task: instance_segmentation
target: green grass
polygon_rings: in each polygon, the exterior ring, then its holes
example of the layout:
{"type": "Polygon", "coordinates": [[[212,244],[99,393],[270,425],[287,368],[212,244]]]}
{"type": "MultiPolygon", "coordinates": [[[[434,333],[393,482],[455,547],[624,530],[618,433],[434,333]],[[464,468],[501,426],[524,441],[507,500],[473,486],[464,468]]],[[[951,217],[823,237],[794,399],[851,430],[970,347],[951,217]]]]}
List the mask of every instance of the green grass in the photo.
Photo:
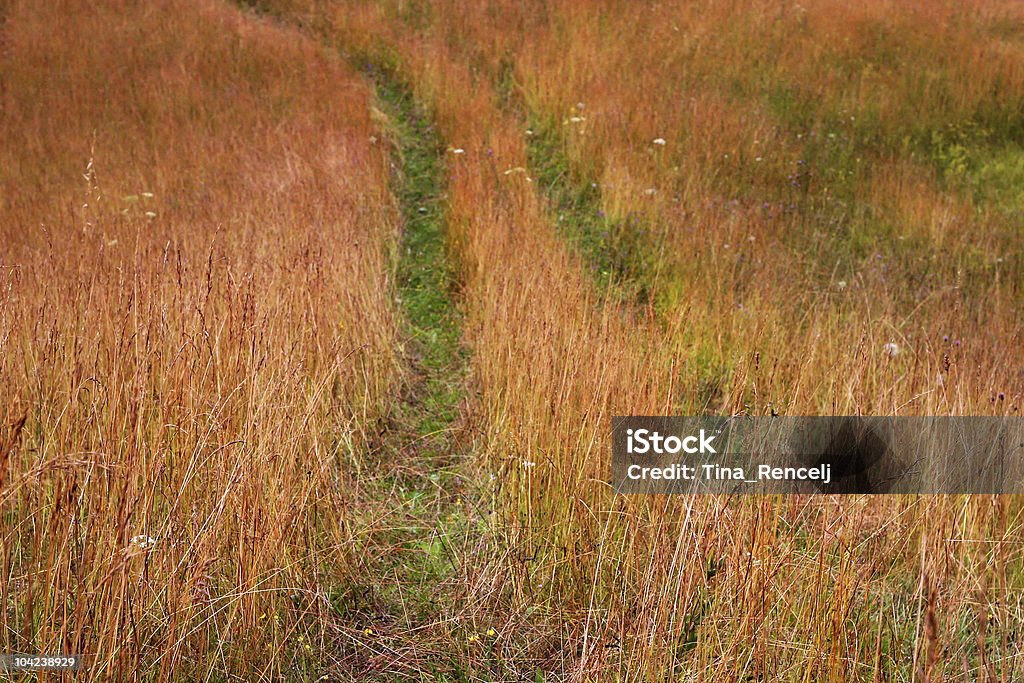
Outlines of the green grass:
{"type": "Polygon", "coordinates": [[[440,144],[429,120],[417,111],[409,94],[394,80],[378,77],[376,81],[379,98],[397,145],[395,160],[400,169],[395,185],[404,227],[397,267],[398,294],[406,319],[406,331],[415,369],[422,381],[412,404],[416,418],[416,431],[424,437],[449,428],[456,418],[461,397],[461,380],[465,359],[459,343],[461,316],[453,300],[457,282],[445,248],[444,213],[441,194],[443,173],[440,144]]]}
{"type": "Polygon", "coordinates": [[[660,263],[658,240],[640,216],[634,213],[624,216],[607,215],[603,208],[602,194],[596,178],[588,177],[574,167],[566,152],[564,139],[553,125],[547,125],[534,118],[527,146],[528,163],[550,205],[553,220],[560,234],[581,257],[602,292],[624,302],[646,304],[654,292],[660,263]]]}
{"type": "Polygon", "coordinates": [[[430,119],[417,108],[409,92],[385,69],[368,70],[376,86],[381,125],[393,149],[392,191],[398,200],[403,230],[395,251],[396,294],[402,315],[403,350],[409,378],[377,448],[378,471],[370,476],[366,491],[369,512],[362,519],[368,530],[362,554],[366,559],[366,580],[339,587],[331,597],[333,610],[356,626],[375,624],[360,636],[360,646],[351,648],[353,661],[368,657],[391,658],[396,650],[410,653],[386,672],[426,676],[423,680],[462,680],[457,638],[453,638],[450,613],[458,604],[458,598],[447,593],[462,571],[460,553],[471,526],[463,499],[465,484],[460,472],[463,461],[460,416],[467,356],[461,344],[462,315],[456,302],[457,279],[446,246],[443,151],[430,119]]]}
{"type": "Polygon", "coordinates": [[[395,169],[393,191],[399,202],[403,228],[396,261],[397,296],[404,315],[405,352],[412,377],[401,407],[401,429],[393,430],[392,446],[404,450],[411,446],[417,457],[450,456],[453,446],[452,432],[459,412],[466,358],[460,345],[461,315],[453,299],[456,283],[454,272],[448,258],[444,225],[442,149],[431,123],[416,107],[409,93],[396,81],[379,71],[374,73],[379,100],[394,149],[393,158],[395,169]]]}

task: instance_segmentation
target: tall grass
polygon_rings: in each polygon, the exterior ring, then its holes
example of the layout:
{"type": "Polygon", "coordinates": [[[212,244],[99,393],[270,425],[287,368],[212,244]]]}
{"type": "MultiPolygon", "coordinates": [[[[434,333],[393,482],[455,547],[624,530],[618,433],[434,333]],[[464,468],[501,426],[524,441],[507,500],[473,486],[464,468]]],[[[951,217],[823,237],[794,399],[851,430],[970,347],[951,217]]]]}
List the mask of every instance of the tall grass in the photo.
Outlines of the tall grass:
{"type": "Polygon", "coordinates": [[[4,27],[0,231],[0,506],[4,519],[0,587],[5,612],[0,647],[5,652],[82,653],[92,680],[199,679],[236,672],[264,680],[308,670],[313,679],[330,664],[338,626],[331,618],[329,592],[358,562],[352,508],[361,495],[356,472],[399,381],[389,263],[396,228],[382,145],[374,144],[367,85],[312,42],[244,16],[219,2],[11,2],[4,27]]]}
{"type": "MultiPolygon", "coordinates": [[[[496,548],[505,561],[487,568],[505,578],[506,602],[490,608],[507,618],[505,651],[522,653],[505,664],[518,676],[531,663],[573,679],[806,680],[1012,679],[1019,668],[1013,644],[1021,573],[1019,502],[1012,499],[625,499],[612,497],[604,484],[608,417],[618,413],[703,411],[808,414],[1014,413],[1020,402],[1019,267],[1014,256],[1019,237],[997,207],[978,206],[934,166],[918,132],[900,127],[904,108],[931,107],[933,131],[988,105],[1013,110],[1014,89],[985,100],[972,91],[950,108],[934,90],[906,93],[890,82],[891,112],[863,138],[833,144],[829,105],[828,82],[821,107],[800,107],[811,122],[792,122],[775,109],[755,65],[784,80],[793,66],[757,41],[774,5],[746,19],[736,5],[646,5],[614,11],[605,3],[497,3],[337,5],[326,10],[332,40],[352,55],[392,59],[436,117],[451,148],[449,218],[464,271],[483,437],[478,466],[496,477],[496,548]],[[564,138],[567,182],[592,182],[601,190],[604,213],[656,229],[664,246],[648,315],[595,296],[584,258],[560,242],[557,217],[540,198],[527,161],[524,111],[564,138]],[[678,75],[702,69],[708,74],[679,89],[678,75]],[[672,53],[702,41],[720,49],[672,53]]],[[[901,9],[871,6],[901,39],[901,9]]],[[[925,3],[920,18],[929,28],[949,14],[925,3]]],[[[914,58],[926,64],[940,59],[926,40],[914,58]]],[[[836,39],[820,30],[805,39],[828,50],[836,39]]],[[[819,13],[842,12],[838,3],[819,3],[819,13]]],[[[987,68],[1012,70],[1012,62],[994,60],[987,68]]]]}
{"type": "Polygon", "coordinates": [[[1022,399],[1019,309],[1021,235],[1015,220],[1017,204],[986,201],[1001,174],[1011,178],[1020,138],[1015,122],[1024,96],[1024,53],[1004,29],[1017,10],[1008,5],[947,3],[826,3],[758,3],[742,10],[736,3],[658,3],[618,12],[607,3],[488,3],[473,11],[443,3],[435,7],[432,36],[459,51],[480,76],[512,85],[536,126],[561,138],[570,182],[599,188],[601,209],[613,226],[628,223],[653,233],[661,264],[648,265],[656,302],[675,336],[693,381],[717,388],[699,397],[714,410],[805,413],[979,413],[1020,411],[1022,399]],[[897,342],[913,367],[890,362],[883,348],[897,342]],[[1000,393],[1013,400],[992,404],[1000,393]]]}
{"type": "Polygon", "coordinates": [[[261,678],[392,675],[470,680],[1007,681],[1021,676],[1022,507],[1016,498],[615,497],[607,484],[608,431],[613,414],[738,413],[1014,414],[1022,402],[1019,239],[1012,201],[976,192],[977,178],[1011,171],[1021,85],[1013,8],[939,2],[684,3],[530,2],[258,2],[281,26],[204,1],[196,15],[174,0],[154,6],[110,0],[99,9],[13,3],[5,32],[3,181],[2,456],[9,458],[3,487],[5,648],[103,652],[97,674],[123,678],[139,664],[154,679],[252,671],[261,678]],[[374,445],[389,438],[389,397],[404,380],[389,289],[396,216],[386,187],[385,146],[371,122],[367,86],[310,42],[314,35],[355,62],[383,65],[433,118],[445,146],[445,237],[471,353],[470,400],[460,407],[472,432],[457,547],[449,547],[443,588],[427,575],[372,574],[416,502],[365,482],[379,476],[374,445]],[[565,240],[564,220],[589,231],[613,223],[617,238],[639,247],[616,256],[644,296],[627,302],[599,291],[622,283],[589,277],[594,254],[565,240]],[[404,619],[373,613],[395,582],[404,619]],[[340,659],[368,639],[381,641],[364,656],[340,659]],[[447,602],[429,611],[409,601],[426,595],[447,602]],[[991,148],[1005,156],[999,167],[978,165],[991,148]],[[557,213],[601,210],[602,219],[557,213]]]}

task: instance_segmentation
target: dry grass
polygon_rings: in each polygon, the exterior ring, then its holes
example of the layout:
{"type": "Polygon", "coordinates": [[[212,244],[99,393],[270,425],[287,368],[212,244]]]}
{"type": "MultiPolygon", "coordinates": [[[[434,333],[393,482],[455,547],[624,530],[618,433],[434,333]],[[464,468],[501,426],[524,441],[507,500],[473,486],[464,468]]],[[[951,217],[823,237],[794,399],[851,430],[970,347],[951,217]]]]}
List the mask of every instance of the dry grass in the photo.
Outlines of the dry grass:
{"type": "Polygon", "coordinates": [[[352,475],[399,379],[389,262],[395,227],[383,152],[372,144],[368,86],[310,41],[255,21],[218,2],[11,3],[6,20],[3,71],[0,251],[0,443],[7,444],[0,497],[5,522],[0,589],[5,610],[3,652],[77,652],[89,655],[94,679],[123,680],[139,675],[197,680],[214,671],[247,671],[266,680],[296,667],[317,669],[330,624],[326,591],[355,565],[350,509],[361,485],[352,475]],[[316,661],[301,643],[320,643],[316,661]]]}
{"type": "Polygon", "coordinates": [[[1013,6],[940,2],[650,3],[625,8],[605,2],[258,2],[280,26],[212,3],[137,5],[111,0],[98,9],[10,5],[4,44],[3,188],[0,395],[3,469],[5,649],[109,653],[98,675],[122,677],[139,665],[147,678],[420,676],[445,680],[1009,681],[1021,677],[1022,526],[1017,498],[615,498],[606,484],[610,416],[701,412],[815,414],[1019,414],[1024,392],[1019,206],[1011,191],[984,192],[992,177],[1009,187],[1024,138],[1015,115],[1024,99],[1024,59],[1013,6]],[[468,500],[413,514],[405,484],[429,476],[420,462],[388,490],[368,453],[407,371],[390,283],[396,220],[366,83],[313,45],[314,37],[405,82],[433,118],[445,143],[447,244],[457,270],[472,379],[462,410],[473,448],[459,469],[468,500]],[[645,264],[601,287],[531,162],[529,128],[549,141],[553,183],[569,194],[596,190],[582,226],[613,226],[632,249],[612,256],[645,264]],[[451,559],[433,578],[400,574],[405,543],[394,536],[407,524],[437,525],[451,559]],[[353,586],[382,595],[395,583],[401,599],[346,613],[332,596],[353,586]],[[608,294],[629,284],[645,294],[638,303],[608,294]],[[356,645],[366,658],[341,658],[356,645]]]}
{"type": "MultiPolygon", "coordinates": [[[[1020,240],[996,206],[977,209],[910,149],[856,141],[851,159],[813,150],[762,104],[705,86],[681,115],[669,75],[686,70],[664,54],[676,44],[656,35],[673,9],[612,13],[599,3],[576,3],[548,10],[536,4],[439,5],[336,10],[340,45],[361,52],[398,50],[399,69],[434,111],[449,145],[467,150],[452,163],[451,216],[465,268],[477,381],[481,383],[480,419],[488,431],[479,464],[500,479],[513,599],[505,633],[556,670],[582,677],[648,679],[674,670],[691,680],[874,680],[977,676],[984,660],[995,678],[1015,676],[1020,554],[1019,504],[1012,500],[620,500],[604,488],[605,427],[611,414],[703,410],[765,412],[771,407],[792,414],[1013,413],[1020,405],[1019,265],[1012,249],[1020,240]],[[501,106],[511,62],[513,95],[534,121],[562,129],[570,165],[563,175],[600,184],[605,213],[632,211],[665,237],[652,321],[593,296],[581,262],[566,252],[525,173],[504,171],[525,167],[526,122],[501,106]],[[787,153],[794,164],[814,151],[845,194],[834,200],[826,181],[813,178],[793,213],[771,216],[754,192],[766,192],[775,207],[790,187],[789,164],[769,159],[787,153]],[[871,155],[870,173],[846,167],[858,154],[871,155]],[[546,616],[527,625],[514,616],[538,609],[546,616]],[[892,340],[902,348],[894,359],[882,347],[892,340]],[[650,142],[657,136],[676,140],[660,150],[650,142]],[[982,615],[1000,611],[998,632],[982,615]],[[906,226],[877,228],[906,215],[906,226]]],[[[734,8],[706,18],[710,40],[736,45],[714,32],[739,14],[734,8]]],[[[718,55],[706,68],[749,73],[718,55]]],[[[966,115],[957,110],[943,113],[950,122],[966,115]]]]}

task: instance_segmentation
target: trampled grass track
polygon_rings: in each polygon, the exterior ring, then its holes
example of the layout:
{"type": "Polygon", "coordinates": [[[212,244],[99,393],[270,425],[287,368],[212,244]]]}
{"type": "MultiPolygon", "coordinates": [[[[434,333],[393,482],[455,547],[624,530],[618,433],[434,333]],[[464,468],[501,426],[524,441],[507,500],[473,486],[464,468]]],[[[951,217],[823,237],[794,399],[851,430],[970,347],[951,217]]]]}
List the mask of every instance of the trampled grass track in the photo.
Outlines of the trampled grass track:
{"type": "Polygon", "coordinates": [[[472,530],[468,513],[476,493],[464,480],[465,454],[470,445],[462,411],[466,378],[467,350],[461,346],[462,315],[455,297],[458,286],[446,245],[443,151],[432,124],[394,74],[371,65],[362,65],[377,91],[376,119],[385,143],[392,149],[392,190],[398,201],[402,228],[395,261],[397,301],[403,314],[403,345],[407,382],[376,448],[377,470],[389,473],[373,483],[373,495],[393,510],[389,523],[374,535],[365,549],[372,575],[394,580],[389,586],[368,585],[378,596],[371,611],[362,614],[372,625],[365,630],[356,648],[347,650],[342,665],[356,675],[419,675],[460,681],[465,675],[458,662],[460,647],[452,647],[466,638],[460,620],[467,545],[472,530]]]}
{"type": "Polygon", "coordinates": [[[622,217],[608,217],[604,211],[598,178],[576,177],[564,149],[565,141],[555,126],[537,121],[528,127],[527,144],[529,171],[537,181],[551,205],[552,220],[560,233],[579,253],[598,286],[623,303],[642,307],[651,305],[658,290],[658,247],[635,213],[622,217]]]}
{"type": "MultiPolygon", "coordinates": [[[[671,369],[647,334],[646,325],[611,302],[601,302],[583,264],[571,252],[548,221],[548,209],[525,174],[513,170],[528,165],[521,122],[497,107],[495,94],[486,82],[477,81],[455,57],[410,35],[391,36],[380,43],[374,29],[352,28],[333,37],[341,47],[360,55],[384,53],[406,77],[421,104],[433,113],[448,147],[448,223],[462,275],[477,400],[474,405],[481,447],[473,457],[482,482],[493,478],[499,488],[495,496],[499,541],[471,560],[481,569],[467,577],[471,584],[492,586],[474,603],[476,618],[494,624],[500,657],[475,649],[467,653],[469,671],[498,667],[502,677],[544,676],[629,664],[616,656],[617,645],[627,638],[618,624],[601,618],[598,607],[633,580],[595,550],[603,526],[619,518],[604,498],[605,461],[601,434],[614,410],[668,411],[672,386],[668,376],[652,369],[659,362],[671,369]]],[[[601,543],[627,541],[627,529],[614,529],[601,543]]],[[[358,12],[345,18],[358,22],[358,12]]]]}

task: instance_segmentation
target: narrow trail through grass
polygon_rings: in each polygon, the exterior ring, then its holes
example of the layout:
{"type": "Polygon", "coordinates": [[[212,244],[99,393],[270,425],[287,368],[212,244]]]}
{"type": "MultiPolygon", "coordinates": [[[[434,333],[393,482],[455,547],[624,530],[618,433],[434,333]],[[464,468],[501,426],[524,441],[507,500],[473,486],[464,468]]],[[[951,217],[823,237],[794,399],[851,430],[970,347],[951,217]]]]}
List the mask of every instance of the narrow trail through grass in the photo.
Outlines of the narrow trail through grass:
{"type": "Polygon", "coordinates": [[[381,69],[371,68],[368,74],[376,88],[379,109],[375,115],[392,148],[392,188],[399,205],[402,227],[395,263],[397,298],[403,315],[402,332],[403,353],[408,371],[407,381],[376,450],[380,473],[368,490],[371,499],[385,511],[386,522],[374,521],[366,562],[375,577],[371,610],[358,610],[369,625],[362,634],[362,653],[356,653],[354,671],[427,675],[448,680],[459,656],[450,650],[453,611],[459,607],[469,525],[462,498],[465,485],[460,473],[466,441],[460,414],[468,355],[460,343],[461,313],[454,298],[455,278],[446,247],[443,198],[443,153],[431,121],[420,111],[403,85],[381,69]]]}
{"type": "MultiPolygon", "coordinates": [[[[352,521],[358,539],[353,546],[353,575],[331,591],[330,602],[340,637],[336,657],[342,673],[354,680],[468,681],[472,641],[465,632],[475,606],[467,588],[471,548],[479,546],[482,532],[480,516],[463,500],[474,498],[475,487],[462,475],[470,440],[462,409],[470,355],[461,342],[463,316],[457,301],[457,276],[446,245],[444,149],[432,121],[415,100],[407,85],[373,55],[347,55],[353,66],[363,71],[376,93],[376,109],[371,113],[391,153],[391,192],[397,200],[401,227],[392,262],[400,320],[400,345],[406,374],[402,389],[368,458],[356,466],[362,495],[352,521]]],[[[291,23],[287,15],[269,11],[277,20],[291,23]]],[[[327,35],[317,36],[325,45],[337,48],[327,35]]]]}
{"type": "Polygon", "coordinates": [[[457,417],[466,358],[460,343],[461,316],[453,300],[454,276],[445,247],[443,207],[441,203],[443,172],[439,144],[432,125],[416,108],[410,96],[399,84],[377,71],[373,75],[386,126],[395,148],[393,155],[396,171],[393,187],[399,202],[403,226],[397,265],[398,298],[405,316],[406,350],[414,377],[402,407],[410,427],[417,437],[414,447],[418,456],[438,460],[442,466],[452,453],[454,424],[457,417]]]}
{"type": "Polygon", "coordinates": [[[660,261],[658,253],[660,248],[636,212],[620,217],[607,215],[603,209],[602,192],[596,178],[585,177],[574,170],[565,148],[565,140],[552,125],[541,124],[531,111],[529,119],[534,120],[526,145],[529,167],[550,206],[558,232],[580,255],[601,291],[621,302],[644,306],[656,296],[660,261]]]}
{"type": "Polygon", "coordinates": [[[516,81],[514,61],[506,61],[492,79],[500,110],[519,121],[526,130],[526,152],[529,172],[537,181],[538,189],[546,201],[557,232],[577,254],[600,293],[621,304],[644,307],[657,301],[662,267],[661,249],[665,248],[636,211],[623,216],[608,215],[604,209],[603,192],[598,178],[575,168],[568,152],[565,128],[540,111],[534,109],[516,81]]]}

